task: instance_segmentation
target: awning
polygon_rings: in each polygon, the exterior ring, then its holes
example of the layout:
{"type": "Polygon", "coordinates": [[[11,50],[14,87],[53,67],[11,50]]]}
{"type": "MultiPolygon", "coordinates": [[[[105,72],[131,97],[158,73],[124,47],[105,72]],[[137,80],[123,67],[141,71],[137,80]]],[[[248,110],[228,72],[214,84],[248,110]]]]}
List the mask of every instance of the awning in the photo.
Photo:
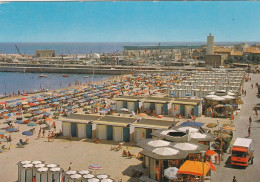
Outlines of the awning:
{"type": "MultiPolygon", "coordinates": [[[[178,173],[179,174],[186,174],[198,176],[202,176],[203,170],[203,165],[202,165],[203,163],[198,161],[194,161],[186,160],[183,165],[179,168],[178,173]]],[[[206,176],[206,175],[210,169],[209,165],[205,163],[204,164],[204,176],[206,176]]]]}

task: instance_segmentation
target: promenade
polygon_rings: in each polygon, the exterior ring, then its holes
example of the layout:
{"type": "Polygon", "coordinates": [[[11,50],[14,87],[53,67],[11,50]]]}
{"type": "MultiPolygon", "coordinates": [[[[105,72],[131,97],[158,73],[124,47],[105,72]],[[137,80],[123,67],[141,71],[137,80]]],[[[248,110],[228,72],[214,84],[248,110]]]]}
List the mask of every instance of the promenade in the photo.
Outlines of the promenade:
{"type": "Polygon", "coordinates": [[[217,173],[213,172],[213,176],[212,181],[219,182],[232,182],[233,176],[236,176],[237,182],[255,182],[260,181],[260,139],[259,141],[260,133],[260,116],[256,117],[255,112],[253,109],[256,104],[260,104],[260,99],[257,95],[258,92],[255,86],[255,82],[260,82],[260,74],[250,74],[251,81],[244,83],[244,90],[246,90],[246,96],[242,96],[243,103],[240,113],[235,118],[234,124],[235,124],[236,131],[233,138],[232,145],[237,137],[248,137],[249,117],[252,116],[251,133],[251,137],[248,138],[253,139],[253,145],[255,158],[254,159],[254,164],[250,165],[246,168],[238,168],[230,167],[229,162],[229,158],[231,154],[224,154],[224,159],[220,165],[216,165],[217,169],[217,173]],[[251,90],[251,84],[254,84],[254,88],[251,90]]]}

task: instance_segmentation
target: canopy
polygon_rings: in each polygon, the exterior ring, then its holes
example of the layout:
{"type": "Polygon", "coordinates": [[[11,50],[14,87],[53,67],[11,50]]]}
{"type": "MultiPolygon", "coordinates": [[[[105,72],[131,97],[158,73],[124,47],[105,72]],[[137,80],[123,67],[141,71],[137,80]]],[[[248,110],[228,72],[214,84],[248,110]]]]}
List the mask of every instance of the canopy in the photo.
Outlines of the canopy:
{"type": "Polygon", "coordinates": [[[157,148],[152,151],[152,152],[156,154],[165,156],[170,155],[174,155],[180,152],[178,151],[180,150],[178,150],[171,148],[167,147],[163,147],[161,148],[157,148]]]}
{"type": "Polygon", "coordinates": [[[179,126],[190,126],[201,127],[205,124],[200,122],[187,121],[185,122],[184,122],[179,126]]]}
{"type": "Polygon", "coordinates": [[[182,150],[195,150],[199,147],[197,145],[189,143],[178,143],[173,146],[176,148],[182,150]]]}
{"type": "Polygon", "coordinates": [[[204,177],[208,172],[210,168],[206,163],[202,164],[204,163],[198,161],[194,161],[186,160],[183,165],[179,168],[178,173],[179,174],[188,174],[198,176],[202,176],[203,170],[203,164],[204,166],[204,175],[203,173],[204,177]]]}
{"type": "Polygon", "coordinates": [[[163,140],[154,140],[149,142],[148,141],[148,145],[152,146],[153,147],[163,147],[171,145],[169,144],[171,143],[163,140]]]}

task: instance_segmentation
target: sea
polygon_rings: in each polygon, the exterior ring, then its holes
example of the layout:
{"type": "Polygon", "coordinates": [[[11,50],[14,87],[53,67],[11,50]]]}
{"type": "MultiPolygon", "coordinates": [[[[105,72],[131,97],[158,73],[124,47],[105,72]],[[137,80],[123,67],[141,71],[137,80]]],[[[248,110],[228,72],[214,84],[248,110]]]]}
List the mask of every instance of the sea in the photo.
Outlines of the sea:
{"type": "MultiPolygon", "coordinates": [[[[48,49],[55,50],[56,54],[80,54],[101,53],[105,53],[122,52],[124,46],[128,46],[149,45],[158,46],[160,43],[160,46],[164,45],[183,46],[195,46],[206,45],[206,42],[40,42],[28,43],[30,42],[25,43],[17,42],[7,43],[9,42],[1,43],[0,41],[0,54],[17,54],[19,49],[20,54],[27,54],[31,55],[35,54],[35,50],[48,49]]],[[[215,45],[234,45],[241,42],[215,42],[215,45]]],[[[260,44],[259,42],[246,42],[250,45],[255,44],[260,44]]]]}
{"type": "Polygon", "coordinates": [[[69,74],[69,77],[63,77],[63,75],[61,74],[45,73],[43,74],[48,76],[46,77],[39,77],[39,76],[44,73],[28,73],[8,72],[0,72],[0,95],[7,95],[15,93],[17,94],[18,91],[23,92],[37,91],[38,90],[45,89],[52,90],[64,88],[68,87],[69,85],[74,86],[76,82],[83,84],[92,81],[98,81],[107,79],[113,77],[110,75],[98,75],[76,74],[69,74]]]}

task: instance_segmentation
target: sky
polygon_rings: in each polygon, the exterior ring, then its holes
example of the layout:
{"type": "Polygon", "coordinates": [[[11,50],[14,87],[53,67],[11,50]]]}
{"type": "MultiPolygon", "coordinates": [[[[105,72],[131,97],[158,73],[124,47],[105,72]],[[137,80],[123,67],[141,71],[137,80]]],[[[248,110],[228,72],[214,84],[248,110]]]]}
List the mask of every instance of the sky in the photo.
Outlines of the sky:
{"type": "Polygon", "coordinates": [[[206,41],[206,36],[211,32],[215,37],[215,41],[260,41],[260,2],[254,1],[229,1],[223,2],[203,1],[151,2],[153,1],[146,2],[141,2],[12,2],[0,4],[0,42],[175,42],[206,41]]]}

